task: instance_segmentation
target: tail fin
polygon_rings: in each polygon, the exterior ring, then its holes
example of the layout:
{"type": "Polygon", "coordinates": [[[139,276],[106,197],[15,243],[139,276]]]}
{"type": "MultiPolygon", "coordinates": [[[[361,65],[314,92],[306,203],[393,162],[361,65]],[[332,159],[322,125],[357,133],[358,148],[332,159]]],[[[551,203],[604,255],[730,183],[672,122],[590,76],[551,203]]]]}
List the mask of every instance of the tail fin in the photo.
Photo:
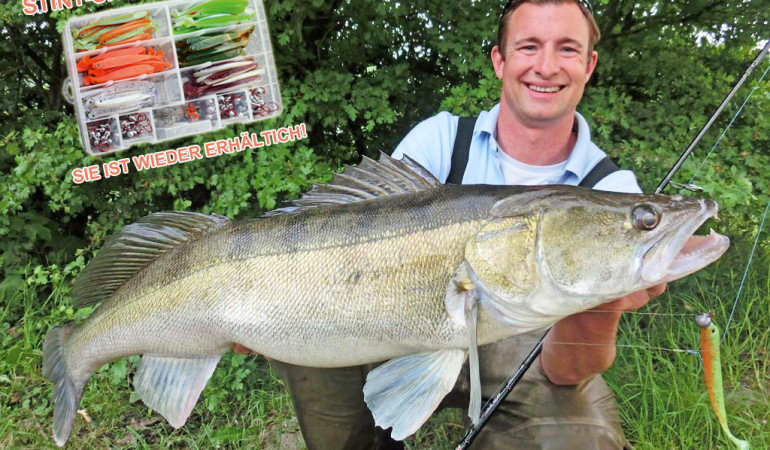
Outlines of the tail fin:
{"type": "Polygon", "coordinates": [[[67,365],[67,356],[65,352],[66,343],[73,330],[72,324],[50,330],[45,339],[43,347],[43,375],[54,383],[52,395],[54,407],[54,418],[53,425],[54,439],[58,446],[64,446],[70,434],[83,389],[86,380],[74,380],[70,377],[67,365]]]}

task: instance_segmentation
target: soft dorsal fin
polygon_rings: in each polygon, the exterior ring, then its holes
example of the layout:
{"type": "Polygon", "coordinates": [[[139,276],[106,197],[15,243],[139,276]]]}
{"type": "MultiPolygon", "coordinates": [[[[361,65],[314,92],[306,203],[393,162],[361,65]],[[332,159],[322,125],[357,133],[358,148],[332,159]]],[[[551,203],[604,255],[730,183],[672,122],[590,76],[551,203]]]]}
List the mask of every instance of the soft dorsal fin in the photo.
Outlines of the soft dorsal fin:
{"type": "Polygon", "coordinates": [[[405,155],[402,160],[397,160],[382,152],[378,162],[365,156],[359,166],[345,166],[343,173],[335,174],[330,184],[316,185],[299,199],[292,202],[291,206],[274,210],[265,215],[269,216],[295,212],[313,207],[351,203],[382,197],[416,192],[437,187],[442,185],[432,174],[412,159],[405,155]]]}
{"type": "Polygon", "coordinates": [[[113,294],[119,287],[143,268],[163,254],[178,246],[212,230],[229,223],[229,219],[215,214],[209,215],[190,212],[162,212],[149,215],[132,224],[125,226],[120,232],[107,242],[81,273],[73,285],[72,294],[76,306],[80,307],[103,301],[113,294]]]}

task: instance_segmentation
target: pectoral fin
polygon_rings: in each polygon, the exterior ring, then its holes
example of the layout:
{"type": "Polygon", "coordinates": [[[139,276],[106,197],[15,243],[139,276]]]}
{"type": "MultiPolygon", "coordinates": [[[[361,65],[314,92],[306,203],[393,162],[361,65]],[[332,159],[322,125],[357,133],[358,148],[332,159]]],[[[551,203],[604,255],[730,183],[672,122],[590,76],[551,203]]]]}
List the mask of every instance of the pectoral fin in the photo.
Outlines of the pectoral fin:
{"type": "Polygon", "coordinates": [[[455,324],[466,327],[468,331],[469,341],[469,356],[471,387],[471,394],[468,414],[474,424],[478,423],[481,407],[481,393],[477,336],[477,331],[479,300],[476,285],[472,279],[470,273],[468,263],[464,260],[458,267],[447,286],[445,304],[448,314],[455,324]]]}
{"type": "Polygon", "coordinates": [[[467,261],[463,261],[458,267],[453,275],[450,279],[447,285],[445,297],[445,306],[448,314],[454,323],[461,327],[468,327],[466,317],[468,312],[478,297],[476,287],[470,275],[467,261]]]}
{"type": "Polygon", "coordinates": [[[385,429],[392,427],[391,437],[401,441],[415,432],[429,417],[447,393],[453,388],[465,359],[465,351],[457,349],[439,351],[432,353],[411,355],[391,360],[369,373],[364,389],[364,397],[377,425],[385,429]]]}
{"type": "Polygon", "coordinates": [[[214,371],[221,356],[206,358],[175,358],[144,355],[134,380],[135,391],[141,397],[145,404],[159,412],[175,428],[179,428],[185,423],[198,399],[201,392],[214,371]]]}
{"type": "Polygon", "coordinates": [[[471,387],[469,409],[468,414],[471,420],[474,425],[478,423],[480,418],[481,404],[481,390],[480,379],[479,358],[477,340],[478,302],[479,301],[473,301],[470,309],[467,314],[467,318],[469,337],[469,364],[471,387]]]}

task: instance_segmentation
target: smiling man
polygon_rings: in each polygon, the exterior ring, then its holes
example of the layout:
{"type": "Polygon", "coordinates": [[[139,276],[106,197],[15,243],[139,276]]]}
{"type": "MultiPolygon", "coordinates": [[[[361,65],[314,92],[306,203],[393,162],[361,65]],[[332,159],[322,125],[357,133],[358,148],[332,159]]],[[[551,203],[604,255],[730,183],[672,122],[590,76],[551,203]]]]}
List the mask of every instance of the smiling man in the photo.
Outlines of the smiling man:
{"type": "MultiPolygon", "coordinates": [[[[498,42],[490,54],[496,75],[502,82],[501,103],[476,117],[463,120],[444,111],[418,124],[399,145],[393,155],[396,159],[408,154],[443,182],[470,184],[513,184],[524,185],[557,184],[581,185],[602,190],[635,193],[641,192],[632,171],[618,170],[591,140],[588,123],[576,110],[599,58],[593,47],[600,36],[588,2],[576,0],[509,0],[499,20],[498,42]]],[[[626,445],[616,404],[600,373],[610,367],[615,357],[615,339],[621,312],[640,308],[666,288],[662,285],[606,304],[596,310],[570,316],[557,323],[548,335],[541,357],[492,418],[473,446],[482,449],[619,449],[626,445]]],[[[399,444],[373,428],[373,420],[363,401],[362,389],[369,367],[333,369],[304,368],[277,362],[276,366],[290,390],[303,434],[310,449],[375,448],[398,448],[399,444]]],[[[489,398],[501,383],[512,374],[542,334],[542,330],[479,348],[483,397],[489,398]]],[[[467,363],[457,385],[443,404],[467,408],[469,379],[467,363]]]]}
{"type": "MultiPolygon", "coordinates": [[[[632,171],[612,170],[605,153],[592,143],[587,122],[576,110],[597,63],[598,55],[594,48],[600,34],[588,2],[573,0],[525,0],[508,2],[500,19],[498,30],[498,45],[492,49],[491,58],[496,75],[502,82],[501,102],[490,110],[482,112],[473,123],[464,171],[456,153],[462,149],[459,117],[441,113],[419,124],[398,147],[393,156],[408,155],[426,167],[440,179],[469,184],[562,184],[581,185],[609,191],[641,193],[632,171]]],[[[546,340],[540,360],[502,406],[475,444],[482,448],[616,449],[626,445],[615,400],[599,373],[610,367],[615,357],[615,339],[621,311],[637,309],[665,290],[664,285],[620,299],[589,312],[568,317],[555,325],[546,340]]],[[[515,370],[543,332],[518,337],[480,348],[482,389],[486,398],[515,370]]],[[[456,387],[460,400],[466,398],[467,382],[456,387]]]]}
{"type": "Polygon", "coordinates": [[[496,76],[503,81],[502,97],[497,123],[497,141],[506,154],[523,163],[540,166],[554,164],[567,160],[574,146],[576,135],[572,132],[577,105],[582,97],[584,89],[596,66],[598,55],[593,49],[593,44],[599,35],[593,20],[589,20],[578,5],[533,2],[510,8],[501,21],[498,45],[493,48],[491,56],[496,76]]]}

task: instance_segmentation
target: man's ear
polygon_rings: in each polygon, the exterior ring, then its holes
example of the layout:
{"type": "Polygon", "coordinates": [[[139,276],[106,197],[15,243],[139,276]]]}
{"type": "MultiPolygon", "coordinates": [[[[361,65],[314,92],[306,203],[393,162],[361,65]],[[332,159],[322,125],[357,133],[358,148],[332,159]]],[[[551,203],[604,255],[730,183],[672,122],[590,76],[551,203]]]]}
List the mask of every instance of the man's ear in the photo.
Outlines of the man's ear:
{"type": "Polygon", "coordinates": [[[596,51],[592,51],[589,60],[587,64],[587,68],[586,72],[587,76],[586,82],[588,82],[590,79],[592,75],[595,70],[598,60],[598,54],[596,51]]]}
{"type": "Polygon", "coordinates": [[[491,58],[493,65],[495,73],[498,79],[502,80],[503,76],[503,71],[505,62],[504,57],[499,48],[499,46],[494,46],[491,52],[491,58]]]}

